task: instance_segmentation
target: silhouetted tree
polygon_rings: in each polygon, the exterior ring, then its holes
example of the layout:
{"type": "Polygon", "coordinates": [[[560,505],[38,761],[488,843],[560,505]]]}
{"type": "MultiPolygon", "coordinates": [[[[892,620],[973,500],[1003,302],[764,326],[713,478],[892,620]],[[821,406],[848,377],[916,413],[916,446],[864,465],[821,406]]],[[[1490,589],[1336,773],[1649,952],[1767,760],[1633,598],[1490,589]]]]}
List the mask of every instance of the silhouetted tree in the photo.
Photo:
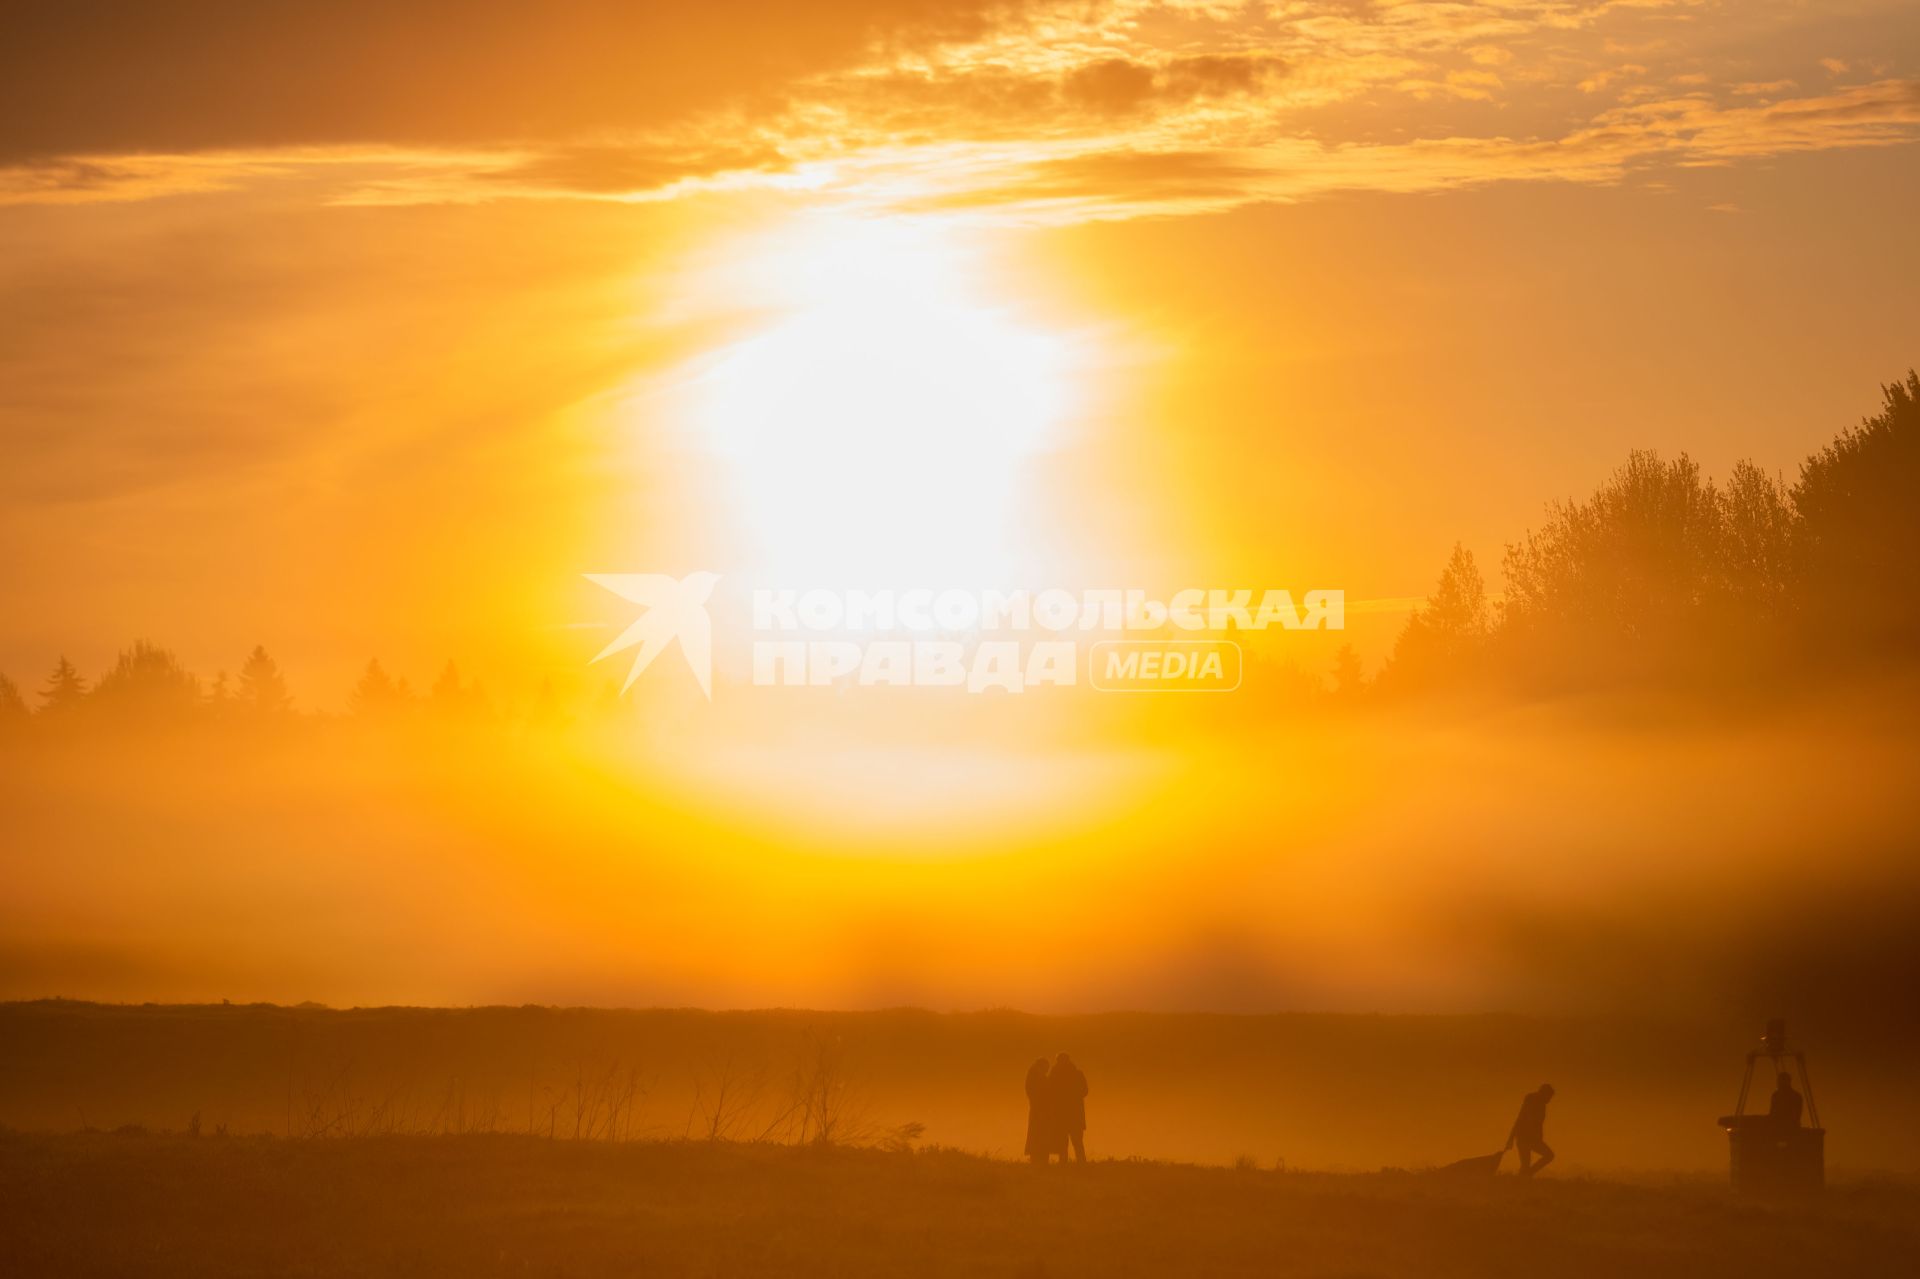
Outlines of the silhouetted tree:
{"type": "Polygon", "coordinates": [[[1481,655],[1492,623],[1484,581],[1471,552],[1457,543],[1431,597],[1412,614],[1398,639],[1382,676],[1382,685],[1404,690],[1464,676],[1481,655]]]}
{"type": "Polygon", "coordinates": [[[1734,467],[1725,490],[1718,494],[1719,508],[1723,603],[1740,622],[1784,623],[1794,606],[1794,551],[1796,516],[1785,484],[1747,461],[1738,462],[1734,467]]]}
{"type": "Polygon", "coordinates": [[[1684,454],[1669,464],[1650,451],[1636,451],[1586,503],[1555,504],[1544,527],[1507,551],[1507,620],[1521,624],[1563,620],[1637,635],[1659,627],[1659,620],[1701,602],[1716,561],[1717,505],[1711,485],[1702,480],[1697,464],[1684,454]]]}
{"type": "Polygon", "coordinates": [[[233,710],[234,692],[228,672],[223,669],[217,672],[206,694],[206,705],[209,715],[216,720],[225,720],[233,710]]]}
{"type": "Polygon", "coordinates": [[[1335,657],[1333,673],[1334,692],[1337,697],[1351,699],[1364,691],[1366,684],[1362,662],[1356,651],[1350,643],[1341,646],[1335,657]]]}
{"type": "MultiPolygon", "coordinates": [[[[1906,380],[1883,387],[1884,408],[1807,460],[1793,488],[1748,462],[1735,464],[1724,489],[1716,489],[1685,454],[1671,462],[1638,450],[1586,501],[1553,504],[1545,526],[1506,550],[1505,597],[1488,649],[1486,669],[1509,672],[1528,682],[1587,683],[1634,678],[1701,680],[1750,675],[1807,643],[1837,662],[1865,657],[1912,658],[1920,635],[1920,372],[1910,371],[1906,380]]],[[[1466,577],[1458,549],[1438,592],[1408,623],[1380,680],[1405,685],[1458,677],[1475,628],[1457,621],[1479,610],[1477,575],[1466,577]]]]}
{"type": "Polygon", "coordinates": [[[1790,496],[1799,520],[1795,553],[1806,627],[1827,648],[1843,644],[1877,652],[1908,653],[1920,635],[1920,374],[1910,370],[1907,380],[1883,387],[1883,411],[1846,432],[1806,462],[1790,496]]]}
{"type": "Polygon", "coordinates": [[[1503,660],[1526,676],[1581,682],[1670,667],[1696,653],[1709,603],[1722,583],[1723,550],[1719,498],[1687,455],[1666,463],[1651,451],[1636,451],[1588,501],[1550,506],[1547,525],[1506,549],[1506,598],[1503,613],[1503,660]]]}
{"type": "Polygon", "coordinates": [[[485,708],[485,695],[479,683],[463,684],[455,663],[450,659],[430,691],[430,704],[436,714],[451,718],[459,718],[477,714],[485,708]]]}
{"type": "Polygon", "coordinates": [[[238,703],[243,712],[253,717],[268,718],[284,716],[291,709],[292,701],[284,679],[277,665],[262,646],[256,645],[241,668],[238,689],[238,703]]]}
{"type": "Polygon", "coordinates": [[[25,721],[31,713],[16,684],[4,674],[0,674],[0,724],[15,724],[25,721]]]}
{"type": "Polygon", "coordinates": [[[43,712],[55,714],[72,713],[83,704],[88,692],[86,683],[69,660],[63,654],[40,694],[43,712]]]}
{"type": "Polygon", "coordinates": [[[113,715],[150,721],[185,720],[199,708],[200,693],[197,679],[181,665],[172,653],[142,639],[120,654],[114,666],[102,677],[91,694],[92,704],[113,715]]]}
{"type": "Polygon", "coordinates": [[[1303,667],[1301,654],[1283,642],[1278,630],[1262,631],[1249,629],[1239,632],[1241,697],[1222,699],[1217,705],[1222,712],[1232,703],[1244,701],[1250,709],[1257,706],[1263,714],[1292,713],[1325,699],[1328,690],[1325,677],[1320,671],[1303,667]]]}
{"type": "Polygon", "coordinates": [[[410,698],[404,679],[396,684],[385,672],[379,661],[371,660],[351,695],[350,704],[355,713],[369,716],[389,714],[405,705],[410,698]]]}

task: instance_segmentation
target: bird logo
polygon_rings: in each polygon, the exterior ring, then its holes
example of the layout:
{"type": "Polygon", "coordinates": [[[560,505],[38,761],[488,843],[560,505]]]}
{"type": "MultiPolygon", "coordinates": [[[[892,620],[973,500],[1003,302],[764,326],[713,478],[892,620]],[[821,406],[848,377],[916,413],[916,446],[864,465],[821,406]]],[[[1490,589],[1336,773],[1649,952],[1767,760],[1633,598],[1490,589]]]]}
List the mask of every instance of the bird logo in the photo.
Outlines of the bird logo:
{"type": "Polygon", "coordinates": [[[676,639],[706,698],[711,702],[711,621],[705,606],[720,575],[699,570],[677,580],[664,574],[586,574],[587,579],[627,600],[643,606],[646,611],[592,659],[594,663],[638,644],[639,648],[622,689],[624,694],[665,647],[676,639]]]}

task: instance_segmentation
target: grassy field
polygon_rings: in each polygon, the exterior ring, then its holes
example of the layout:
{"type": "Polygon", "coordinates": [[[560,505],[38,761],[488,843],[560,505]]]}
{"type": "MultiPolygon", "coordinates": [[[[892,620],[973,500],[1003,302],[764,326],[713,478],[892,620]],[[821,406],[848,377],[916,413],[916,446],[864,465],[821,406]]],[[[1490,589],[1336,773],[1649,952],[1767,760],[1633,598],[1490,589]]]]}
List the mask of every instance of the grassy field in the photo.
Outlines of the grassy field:
{"type": "Polygon", "coordinates": [[[1124,1161],[1045,1170],[943,1150],[893,1151],[670,1142],[558,1142],[520,1136],[408,1137],[325,1140],[127,1134],[0,1135],[0,1253],[6,1274],[297,1275],[1010,1275],[1619,1276],[1912,1275],[1920,1258],[1920,1187],[1889,1178],[1839,1185],[1818,1202],[1768,1206],[1738,1201],[1706,1179],[1629,1183],[1556,1178],[1467,1180],[1423,1173],[1321,1174],[1124,1161]]]}
{"type": "MultiPolygon", "coordinates": [[[[515,1134],[659,1139],[801,1137],[783,1121],[828,1069],[847,1144],[879,1144],[891,1129],[920,1123],[925,1143],[1014,1157],[1025,1139],[1024,1070],[1036,1056],[1069,1050],[1090,1076],[1088,1149],[1092,1155],[1230,1164],[1244,1156],[1303,1170],[1354,1171],[1431,1166],[1493,1150],[1504,1138],[1522,1095],[1549,1080],[1559,1091],[1547,1128],[1564,1176],[1670,1170],[1725,1176],[1728,1144],[1715,1118],[1732,1110],[1744,1051],[1759,1024],[1443,1016],[943,1013],[472,1008],[323,1009],[262,1006],[115,1006],[52,1001],[0,1006],[0,1126],[47,1133],[134,1126],[183,1131],[197,1116],[208,1134],[342,1137],[515,1134]]],[[[1831,1170],[1920,1175],[1920,1101],[1910,1083],[1915,1041],[1897,1021],[1855,1028],[1827,1024],[1808,1029],[1831,1170]]]]}

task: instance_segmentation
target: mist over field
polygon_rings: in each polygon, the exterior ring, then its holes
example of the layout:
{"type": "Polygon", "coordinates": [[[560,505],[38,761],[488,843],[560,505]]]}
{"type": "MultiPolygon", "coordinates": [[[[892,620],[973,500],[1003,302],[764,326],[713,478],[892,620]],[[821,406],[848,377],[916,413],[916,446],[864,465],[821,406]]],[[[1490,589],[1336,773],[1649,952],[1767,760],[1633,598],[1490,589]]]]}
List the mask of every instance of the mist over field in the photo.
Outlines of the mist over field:
{"type": "Polygon", "coordinates": [[[1920,895],[1905,794],[1920,758],[1900,697],[1878,686],[1710,714],[1656,700],[1484,706],[1448,712],[1309,706],[1172,731],[1140,718],[1037,728],[1019,752],[988,755],[959,719],[932,750],[898,726],[809,729],[620,719],[553,729],[426,719],[397,726],[318,721],[254,728],[55,732],[1,741],[7,894],[0,904],[0,996],[335,1004],[521,1003],[954,1009],[1587,1013],[1871,1023],[1905,1043],[1920,949],[1907,922],[1920,895]],[[805,742],[777,785],[757,775],[713,782],[716,767],[790,735],[805,742]],[[928,798],[894,819],[835,798],[876,780],[928,798]],[[949,784],[973,796],[942,818],[949,784]]]}

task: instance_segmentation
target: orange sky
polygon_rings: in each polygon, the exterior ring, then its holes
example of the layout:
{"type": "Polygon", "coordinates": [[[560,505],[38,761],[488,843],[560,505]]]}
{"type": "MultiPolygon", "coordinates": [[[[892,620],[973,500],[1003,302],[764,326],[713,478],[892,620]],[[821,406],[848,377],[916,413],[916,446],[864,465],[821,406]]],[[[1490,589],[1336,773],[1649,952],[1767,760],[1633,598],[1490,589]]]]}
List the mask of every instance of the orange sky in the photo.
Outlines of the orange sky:
{"type": "MultiPolygon", "coordinates": [[[[425,686],[450,657],[512,710],[548,680],[581,703],[625,668],[588,662],[633,612],[583,574],[718,571],[735,610],[750,585],[1341,588],[1370,668],[1460,540],[1489,572],[1550,501],[1587,493],[1635,447],[1690,453],[1716,476],[1744,456],[1789,475],[1918,358],[1920,20],[1910,3],[1704,0],[936,4],[918,0],[547,5],[213,0],[184,8],[108,2],[38,6],[0,21],[0,665],[30,692],[63,652],[91,677],[142,636],[209,676],[264,642],[286,669],[301,710],[339,711],[369,657],[425,686]]],[[[1685,939],[1703,1003],[1748,979],[1733,959],[1816,879],[1810,847],[1845,825],[1864,927],[1898,953],[1904,747],[1864,700],[1825,721],[1713,727],[1659,742],[1519,711],[1473,730],[1277,729],[1222,742],[1218,725],[1091,697],[1005,703],[696,698],[676,656],[648,671],[624,741],[366,747],[332,731],[245,764],[54,751],[15,780],[19,886],[0,910],[0,994],[865,1003],[1448,1008],[1579,1004],[1555,983],[1720,900],[1725,879],[1755,870],[1748,907],[1685,939]],[[260,911],[272,899],[311,904],[289,924],[260,911]],[[1064,925],[1032,901],[1073,901],[1064,925]]],[[[1320,674],[1341,637],[1307,636],[1285,653],[1320,674]]],[[[1651,978],[1630,965],[1591,1000],[1628,999],[1651,978]]]]}
{"type": "MultiPolygon", "coordinates": [[[[656,12],[565,2],[530,24],[509,5],[198,6],[186,16],[112,4],[49,6],[12,19],[0,60],[0,424],[8,449],[0,543],[8,573],[0,668],[30,681],[63,650],[94,670],[132,636],[156,637],[209,671],[265,640],[291,669],[307,705],[338,707],[354,670],[375,652],[423,679],[449,655],[505,684],[580,665],[578,624],[606,619],[580,572],[751,562],[770,437],[718,448],[675,387],[792,317],[818,341],[872,344],[923,277],[946,280],[920,317],[941,346],[957,307],[984,318],[985,342],[1052,341],[1061,392],[1044,429],[977,464],[1005,478],[994,537],[1069,575],[1340,585],[1357,601],[1421,595],[1457,538],[1492,564],[1547,500],[1586,490],[1632,446],[1690,451],[1717,474],[1742,455],[1788,471],[1913,359],[1920,103],[1911,8],[1898,4],[1618,2],[942,5],[866,0],[828,5],[718,4],[656,12]],[[848,330],[806,329],[842,269],[891,282],[848,330]],[[816,280],[821,226],[841,253],[816,280]]],[[[928,411],[970,383],[966,354],[933,355],[872,395],[908,456],[869,477],[877,522],[974,417],[1029,412],[990,383],[964,412],[928,411]]],[[[1356,615],[1354,639],[1377,658],[1398,621],[1356,615]]]]}

